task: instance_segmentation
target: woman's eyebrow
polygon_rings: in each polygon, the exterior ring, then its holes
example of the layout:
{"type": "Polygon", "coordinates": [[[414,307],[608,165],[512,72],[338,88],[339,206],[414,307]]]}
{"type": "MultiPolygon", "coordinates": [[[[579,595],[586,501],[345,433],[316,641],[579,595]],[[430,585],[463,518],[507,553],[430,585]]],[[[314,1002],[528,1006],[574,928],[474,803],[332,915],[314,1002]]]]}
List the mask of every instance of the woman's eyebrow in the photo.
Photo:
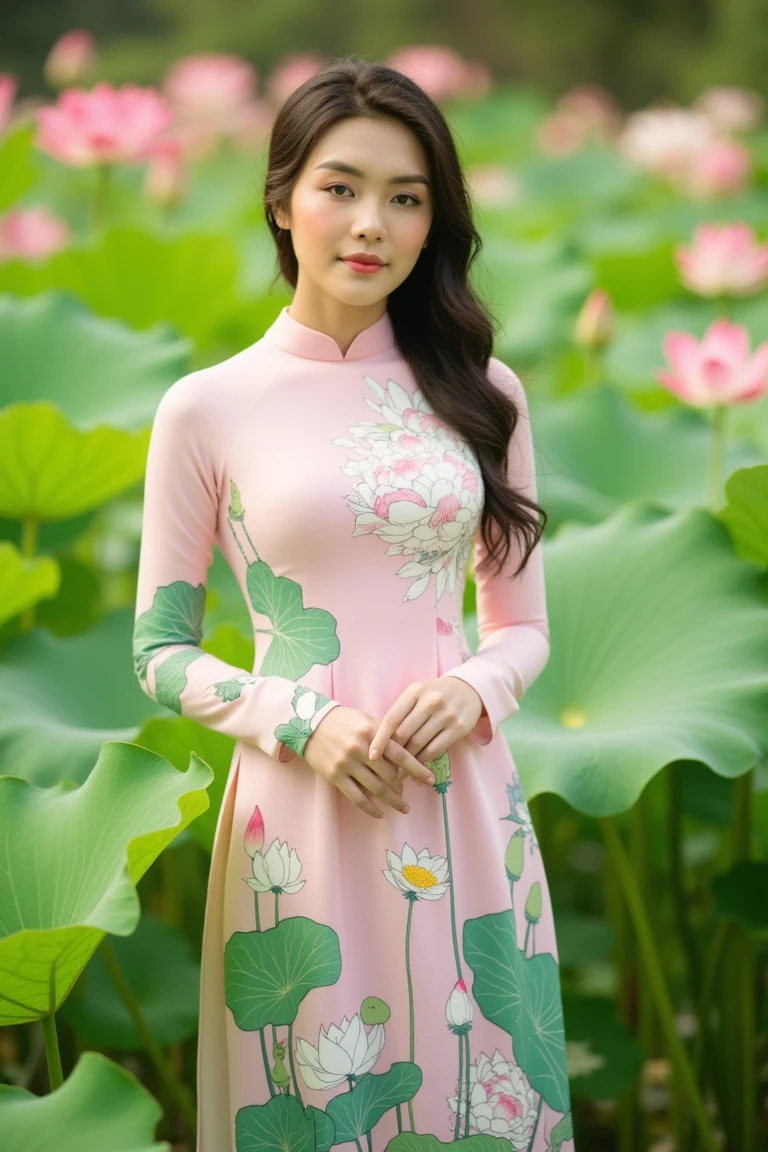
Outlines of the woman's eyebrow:
{"type": "MultiPolygon", "coordinates": [[[[344,172],[364,179],[365,173],[351,165],[338,160],[328,160],[316,166],[317,170],[321,168],[344,172]]],[[[419,173],[404,175],[392,177],[388,183],[419,183],[429,186],[430,182],[426,177],[419,173]]]]}

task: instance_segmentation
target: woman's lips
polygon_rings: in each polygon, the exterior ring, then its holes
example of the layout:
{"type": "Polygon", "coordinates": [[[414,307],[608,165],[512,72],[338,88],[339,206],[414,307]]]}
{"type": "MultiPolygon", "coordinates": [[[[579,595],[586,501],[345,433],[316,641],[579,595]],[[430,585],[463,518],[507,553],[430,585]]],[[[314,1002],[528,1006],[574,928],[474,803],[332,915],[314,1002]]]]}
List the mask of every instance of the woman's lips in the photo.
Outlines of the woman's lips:
{"type": "Polygon", "coordinates": [[[359,262],[354,260],[342,258],[342,262],[346,264],[350,269],[356,272],[369,273],[377,272],[387,265],[384,264],[359,262]]]}

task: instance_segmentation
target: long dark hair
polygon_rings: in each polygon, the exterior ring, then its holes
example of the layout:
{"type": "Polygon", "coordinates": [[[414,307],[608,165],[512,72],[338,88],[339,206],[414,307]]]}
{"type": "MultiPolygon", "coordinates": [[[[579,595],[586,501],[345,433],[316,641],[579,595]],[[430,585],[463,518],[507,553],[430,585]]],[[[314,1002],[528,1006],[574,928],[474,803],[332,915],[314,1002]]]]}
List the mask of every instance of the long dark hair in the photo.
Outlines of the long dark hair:
{"type": "Polygon", "coordinates": [[[277,248],[278,272],[294,289],[298,279],[298,266],[290,230],[282,230],[275,221],[272,208],[289,210],[291,194],[306,159],[327,129],[348,117],[395,118],[412,130],[423,145],[430,162],[434,209],[429,241],[408,277],[389,295],[387,304],[398,347],[433,411],[471,445],[482,471],[485,498],[480,529],[486,550],[478,572],[495,563],[498,574],[508,558],[511,532],[518,536],[522,559],[513,577],[523,570],[546,525],[547,514],[539,504],[508,486],[505,471],[507,448],[519,416],[517,404],[491,383],[486,373],[497,325],[467,283],[470,266],[481,251],[482,240],[473,223],[470,197],[451,131],[439,107],[417,83],[391,67],[353,55],[334,60],[295,89],[280,106],[271,130],[264,196],[265,215],[277,248]]]}

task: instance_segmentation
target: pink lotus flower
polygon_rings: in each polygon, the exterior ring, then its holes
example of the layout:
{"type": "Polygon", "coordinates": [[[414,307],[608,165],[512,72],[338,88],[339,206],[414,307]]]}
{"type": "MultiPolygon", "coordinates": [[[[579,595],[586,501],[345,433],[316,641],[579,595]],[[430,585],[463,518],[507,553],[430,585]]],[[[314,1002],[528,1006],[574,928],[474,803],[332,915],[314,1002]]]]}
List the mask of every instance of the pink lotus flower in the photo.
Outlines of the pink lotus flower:
{"type": "Polygon", "coordinates": [[[575,327],[575,339],[579,346],[590,349],[599,349],[605,346],[613,335],[614,323],[614,312],[611,299],[603,289],[594,289],[588,296],[578,315],[575,327]]]}
{"type": "Polygon", "coordinates": [[[765,99],[757,91],[736,87],[720,86],[707,88],[696,100],[694,106],[704,112],[708,117],[717,133],[727,135],[734,132],[750,131],[758,127],[762,120],[765,107],[765,99]]]}
{"type": "Polygon", "coordinates": [[[684,284],[698,294],[709,297],[727,294],[738,296],[750,295],[762,289],[768,280],[768,245],[759,245],[753,226],[744,223],[724,224],[706,223],[697,227],[691,247],[678,245],[674,251],[677,266],[684,284]]]}
{"type": "Polygon", "coordinates": [[[691,198],[705,199],[736,194],[744,189],[750,178],[752,169],[751,152],[739,141],[728,139],[713,139],[697,154],[691,157],[687,169],[681,174],[680,189],[691,198]]]}
{"type": "Polygon", "coordinates": [[[84,29],[72,29],[60,37],[51,48],[45,60],[43,68],[45,79],[53,88],[62,88],[84,82],[93,72],[96,61],[96,45],[91,33],[84,29]]]}
{"type": "Polygon", "coordinates": [[[44,206],[25,209],[18,209],[10,211],[0,218],[0,263],[15,260],[30,262],[40,262],[55,252],[66,246],[70,238],[70,230],[66,221],[51,215],[44,206]]]}
{"type": "Polygon", "coordinates": [[[244,836],[244,846],[247,853],[253,858],[256,852],[261,852],[264,844],[265,824],[259,806],[254,807],[252,815],[248,823],[244,836]]]}
{"type": "Polygon", "coordinates": [[[164,92],[172,108],[178,113],[218,123],[225,122],[232,111],[246,103],[255,95],[258,75],[256,69],[246,60],[233,54],[212,53],[189,55],[179,60],[168,70],[163,85],[164,92]]]}
{"type": "Polygon", "coordinates": [[[591,141],[609,142],[616,138],[621,124],[621,111],[608,91],[599,85],[584,84],[569,89],[558,99],[554,111],[540,122],[536,130],[537,145],[544,154],[554,156],[571,154],[591,141]]]}
{"type": "Polygon", "coordinates": [[[521,198],[522,190],[520,180],[505,167],[497,164],[472,165],[467,172],[467,178],[472,195],[479,203],[506,206],[514,204],[521,198]]]}
{"type": "Polygon", "coordinates": [[[54,106],[38,109],[36,114],[39,130],[36,142],[37,147],[67,164],[77,167],[119,163],[132,164],[144,162],[150,156],[154,146],[171,121],[171,113],[164,101],[153,89],[127,84],[118,90],[104,81],[90,90],[70,89],[62,93],[54,106]]]}
{"type": "Polygon", "coordinates": [[[456,52],[445,46],[433,44],[423,44],[403,48],[390,55],[386,61],[387,65],[405,74],[421,87],[436,101],[465,97],[480,97],[486,95],[490,89],[490,74],[485,65],[477,61],[472,62],[466,61],[456,52]]]}
{"type": "Polygon", "coordinates": [[[322,69],[326,62],[326,57],[316,52],[303,52],[285,55],[274,66],[265,83],[266,92],[270,102],[278,106],[299,86],[322,69]]]}
{"type": "Polygon", "coordinates": [[[665,356],[672,369],[659,371],[656,377],[667,389],[691,406],[702,408],[748,402],[759,399],[768,391],[768,342],[763,342],[750,358],[750,339],[747,330],[731,323],[728,319],[719,319],[711,325],[700,342],[690,333],[683,331],[671,331],[665,336],[663,344],[665,356]]]}
{"type": "Polygon", "coordinates": [[[552,157],[565,156],[575,153],[585,145],[589,135],[586,123],[579,118],[562,111],[556,111],[540,120],[535,130],[535,140],[538,148],[544,155],[552,157]]]}
{"type": "Polygon", "coordinates": [[[673,179],[685,175],[694,159],[715,139],[714,129],[704,112],[674,107],[663,107],[643,110],[629,115],[617,141],[618,151],[629,163],[661,176],[673,179]]]}
{"type": "Polygon", "coordinates": [[[17,88],[17,79],[13,74],[0,74],[0,134],[4,133],[10,122],[13,105],[17,88]]]}
{"type": "Polygon", "coordinates": [[[167,206],[178,202],[186,193],[188,182],[188,174],[183,145],[178,137],[167,136],[158,141],[152,152],[144,179],[143,192],[147,200],[160,206],[167,206]]]}

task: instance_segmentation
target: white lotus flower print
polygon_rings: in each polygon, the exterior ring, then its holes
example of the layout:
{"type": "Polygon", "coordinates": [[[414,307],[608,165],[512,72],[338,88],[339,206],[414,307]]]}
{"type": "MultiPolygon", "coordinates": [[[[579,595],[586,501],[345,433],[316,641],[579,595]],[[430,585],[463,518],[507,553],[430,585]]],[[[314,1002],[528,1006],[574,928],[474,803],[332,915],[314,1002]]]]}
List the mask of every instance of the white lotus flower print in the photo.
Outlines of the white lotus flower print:
{"type": "Polygon", "coordinates": [[[389,545],[385,554],[410,557],[396,572],[399,577],[412,581],[402,600],[414,600],[425,592],[434,574],[436,602],[447,589],[453,593],[458,579],[463,577],[472,547],[472,539],[482,517],[484,491],[480,466],[468,443],[461,438],[436,415],[419,389],[412,394],[391,378],[384,387],[370,376],[363,377],[376,398],[365,398],[380,418],[376,421],[362,421],[350,426],[353,439],[337,438],[333,443],[357,452],[363,459],[350,460],[340,471],[359,480],[346,499],[357,520],[353,535],[375,534],[389,545]]]}
{"type": "Polygon", "coordinates": [[[304,1080],[310,1089],[331,1089],[346,1083],[350,1075],[360,1077],[372,1070],[386,1041],[383,1023],[374,1024],[368,1033],[359,1014],[355,1014],[350,1022],[345,1015],[339,1027],[333,1023],[327,1031],[321,1027],[317,1048],[301,1037],[297,1039],[296,1055],[304,1080]]]}
{"type": "Polygon", "coordinates": [[[443,857],[431,855],[426,847],[417,854],[409,844],[405,842],[401,855],[386,849],[386,857],[389,868],[382,870],[384,875],[391,884],[410,899],[433,900],[442,898],[449,886],[447,860],[443,857]]]}
{"type": "Polygon", "coordinates": [[[287,842],[281,842],[276,838],[270,845],[266,853],[255,852],[252,859],[253,880],[249,878],[245,881],[255,892],[266,892],[273,891],[291,894],[301,891],[307,880],[298,880],[302,866],[295,849],[289,849],[287,842]]]}
{"type": "MultiPolygon", "coordinates": [[[[536,1126],[538,1106],[538,1095],[531,1086],[521,1068],[505,1059],[497,1048],[491,1060],[482,1052],[476,1062],[470,1065],[470,1133],[480,1133],[509,1140],[516,1152],[527,1152],[536,1126]]],[[[448,1103],[455,1115],[457,1105],[457,1097],[450,1097],[448,1103]]],[[[463,1117],[466,1108],[466,1096],[462,1093],[460,1111],[463,1117]]]]}

